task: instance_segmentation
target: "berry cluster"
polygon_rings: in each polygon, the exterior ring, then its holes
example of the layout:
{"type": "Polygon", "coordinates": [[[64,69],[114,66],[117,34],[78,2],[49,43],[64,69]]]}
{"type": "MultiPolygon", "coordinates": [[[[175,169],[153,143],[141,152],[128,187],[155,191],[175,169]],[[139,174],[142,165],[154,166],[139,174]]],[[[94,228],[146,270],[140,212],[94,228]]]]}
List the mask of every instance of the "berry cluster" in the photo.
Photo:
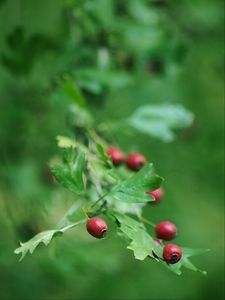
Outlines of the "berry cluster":
{"type": "MultiPolygon", "coordinates": [[[[111,157],[112,162],[114,166],[118,166],[126,162],[127,167],[131,170],[133,171],[137,171],[141,169],[147,162],[147,159],[142,154],[135,152],[130,154],[126,157],[124,153],[118,148],[114,147],[112,147],[107,150],[107,154],[111,157]]],[[[164,193],[164,192],[161,186],[160,188],[159,188],[155,190],[146,192],[147,194],[151,195],[154,199],[154,201],[149,202],[154,205],[160,204],[159,203],[163,197],[164,193]]]]}
{"type": "MultiPolygon", "coordinates": [[[[138,171],[145,165],[147,161],[145,157],[139,153],[135,153],[129,154],[127,158],[121,150],[115,147],[112,147],[108,149],[107,153],[111,158],[114,165],[117,166],[125,162],[128,168],[134,171],[138,171]]],[[[155,226],[155,233],[157,238],[154,241],[156,245],[161,246],[163,241],[170,241],[177,236],[177,230],[176,226],[172,223],[168,221],[163,221],[155,226]]],[[[88,220],[86,226],[88,232],[94,237],[99,239],[105,237],[108,229],[107,223],[101,218],[97,217],[93,217],[88,220]]],[[[163,249],[163,260],[170,264],[174,264],[178,262],[182,257],[182,250],[175,244],[166,244],[163,249]]],[[[150,202],[156,205],[159,203],[164,195],[164,191],[161,187],[155,190],[146,192],[154,198],[154,201],[150,202]]],[[[153,256],[158,258],[158,257],[153,251],[153,256]]]]}
{"type": "MultiPolygon", "coordinates": [[[[155,230],[156,235],[158,239],[156,240],[155,241],[156,245],[161,245],[161,240],[168,241],[172,240],[173,239],[177,236],[177,230],[176,226],[172,223],[168,221],[163,221],[156,225],[155,230]]],[[[163,251],[163,257],[166,262],[171,264],[175,264],[176,263],[181,259],[182,255],[182,250],[175,244],[168,244],[164,246],[163,251]]]]}
{"type": "Polygon", "coordinates": [[[142,155],[138,153],[135,152],[130,154],[126,157],[122,151],[118,148],[114,147],[112,147],[107,150],[107,154],[111,157],[113,165],[116,166],[120,165],[125,162],[126,162],[127,167],[131,170],[136,171],[140,170],[146,163],[147,162],[146,158],[142,155]]]}

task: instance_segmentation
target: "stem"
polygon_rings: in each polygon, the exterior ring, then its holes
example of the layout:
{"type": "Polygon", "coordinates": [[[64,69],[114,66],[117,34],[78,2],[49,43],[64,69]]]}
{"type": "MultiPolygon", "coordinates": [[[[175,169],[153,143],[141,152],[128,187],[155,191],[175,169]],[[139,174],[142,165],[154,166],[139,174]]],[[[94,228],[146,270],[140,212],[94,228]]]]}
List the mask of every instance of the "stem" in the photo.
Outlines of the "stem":
{"type": "Polygon", "coordinates": [[[58,223],[57,226],[57,228],[60,228],[64,226],[67,220],[67,217],[73,213],[81,207],[81,202],[79,201],[80,202],[75,202],[67,211],[58,223]]]}
{"type": "Polygon", "coordinates": [[[153,227],[155,227],[155,224],[152,222],[151,222],[139,214],[137,214],[138,219],[144,223],[145,223],[153,227]]]}
{"type": "Polygon", "coordinates": [[[91,129],[89,129],[88,132],[89,136],[96,142],[94,143],[98,142],[97,143],[101,144],[106,148],[109,146],[107,142],[98,135],[95,130],[91,129]]]}
{"type": "Polygon", "coordinates": [[[77,222],[71,224],[61,229],[62,232],[68,231],[67,230],[75,227],[86,222],[86,219],[87,218],[83,219],[77,222]]]}
{"type": "Polygon", "coordinates": [[[89,209],[93,208],[94,206],[106,197],[109,193],[108,191],[107,193],[106,193],[100,197],[97,201],[92,204],[89,209]]]}
{"type": "Polygon", "coordinates": [[[82,209],[82,210],[87,219],[89,219],[89,217],[86,210],[83,208],[82,209]]]}

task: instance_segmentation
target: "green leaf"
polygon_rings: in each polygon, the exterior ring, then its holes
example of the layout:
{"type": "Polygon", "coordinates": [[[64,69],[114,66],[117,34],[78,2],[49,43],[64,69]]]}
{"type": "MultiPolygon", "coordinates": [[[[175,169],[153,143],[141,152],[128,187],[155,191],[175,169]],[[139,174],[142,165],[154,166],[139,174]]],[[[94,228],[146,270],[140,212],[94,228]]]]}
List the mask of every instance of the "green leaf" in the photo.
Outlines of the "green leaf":
{"type": "Polygon", "coordinates": [[[154,168],[152,163],[148,163],[138,172],[129,178],[118,184],[108,195],[112,197],[119,201],[133,203],[143,203],[155,200],[153,198],[146,194],[147,191],[156,189],[160,187],[163,178],[155,174],[154,168]]]}
{"type": "MultiPolygon", "coordinates": [[[[136,216],[140,216],[142,213],[143,209],[145,205],[145,203],[134,203],[118,201],[113,202],[115,211],[117,211],[123,214],[127,214],[136,216]]],[[[151,202],[151,199],[150,200],[151,202]]]]}
{"type": "Polygon", "coordinates": [[[111,159],[106,152],[103,146],[102,145],[97,143],[96,146],[98,152],[102,158],[107,164],[108,166],[112,168],[113,167],[111,159]]]}
{"type": "Polygon", "coordinates": [[[149,135],[162,140],[166,142],[170,142],[174,140],[175,136],[173,130],[185,128],[191,125],[193,121],[193,114],[180,105],[164,104],[162,105],[151,105],[143,106],[137,109],[133,114],[127,121],[128,125],[129,125],[135,129],[149,135]]]}
{"type": "Polygon", "coordinates": [[[136,259],[142,260],[150,256],[163,265],[168,269],[180,276],[182,272],[182,267],[195,271],[198,271],[205,275],[207,273],[199,269],[189,260],[189,257],[206,253],[209,249],[195,249],[181,248],[183,253],[182,259],[178,263],[174,264],[170,264],[166,263],[163,259],[163,245],[156,245],[152,237],[146,232],[146,228],[142,223],[137,221],[132,218],[122,214],[115,212],[111,212],[112,216],[116,219],[120,231],[122,232],[129,244],[127,248],[133,251],[136,259]],[[153,251],[158,256],[158,260],[153,254],[153,251]]]}
{"type": "Polygon", "coordinates": [[[150,255],[152,258],[156,258],[152,255],[152,251],[153,251],[158,254],[158,248],[154,242],[151,236],[147,233],[143,224],[125,215],[124,215],[117,213],[113,213],[113,215],[116,219],[119,224],[119,228],[120,230],[125,236],[129,240],[129,244],[127,248],[133,251],[136,259],[143,260],[150,255]]]}
{"type": "Polygon", "coordinates": [[[27,253],[28,253],[32,254],[39,244],[43,243],[46,247],[49,244],[54,237],[61,235],[66,231],[84,222],[86,220],[81,220],[81,221],[74,223],[64,227],[64,228],[53,230],[44,231],[39,233],[32,238],[28,241],[24,243],[20,242],[20,247],[16,248],[14,252],[16,254],[21,254],[20,261],[25,257],[27,253]]]}
{"type": "Polygon", "coordinates": [[[59,85],[62,90],[65,94],[67,96],[76,104],[80,107],[83,108],[86,106],[86,101],[84,97],[81,94],[78,88],[72,80],[68,75],[64,75],[63,80],[59,82],[59,85]]]}
{"type": "Polygon", "coordinates": [[[28,252],[30,252],[31,255],[40,243],[42,243],[46,246],[51,242],[52,238],[58,235],[59,235],[63,233],[59,230],[47,230],[49,231],[45,231],[38,234],[28,241],[24,243],[20,242],[20,247],[15,250],[14,253],[16,254],[20,254],[21,252],[21,256],[20,261],[25,257],[28,252]]]}
{"type": "Polygon", "coordinates": [[[106,152],[103,146],[102,145],[97,143],[96,146],[97,149],[99,154],[100,154],[103,159],[107,161],[108,159],[109,161],[109,157],[106,152]]]}
{"type": "Polygon", "coordinates": [[[52,168],[52,172],[58,182],[66,188],[72,192],[76,194],[79,194],[83,192],[85,187],[84,185],[83,174],[85,166],[85,157],[84,153],[79,150],[77,154],[75,159],[74,153],[74,149],[72,148],[68,148],[64,150],[63,165],[57,165],[53,167],[52,168]]]}

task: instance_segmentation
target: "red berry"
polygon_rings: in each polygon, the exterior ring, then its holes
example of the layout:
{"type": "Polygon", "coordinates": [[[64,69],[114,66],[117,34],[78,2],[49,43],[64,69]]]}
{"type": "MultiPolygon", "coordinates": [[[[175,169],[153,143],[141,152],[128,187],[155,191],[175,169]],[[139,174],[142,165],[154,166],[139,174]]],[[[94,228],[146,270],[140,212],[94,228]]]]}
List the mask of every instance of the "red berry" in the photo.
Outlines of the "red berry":
{"type": "Polygon", "coordinates": [[[176,237],[177,233],[177,229],[175,225],[172,223],[168,221],[164,221],[158,224],[157,224],[155,229],[157,238],[165,240],[171,240],[176,237]]]}
{"type": "Polygon", "coordinates": [[[115,147],[112,147],[107,150],[107,153],[111,158],[114,165],[117,166],[124,162],[125,161],[125,157],[122,151],[119,149],[115,147]]]}
{"type": "Polygon", "coordinates": [[[164,247],[163,252],[163,257],[166,262],[170,264],[174,264],[178,262],[182,257],[182,250],[175,244],[168,244],[164,247]]]}
{"type": "Polygon", "coordinates": [[[127,158],[127,164],[128,168],[132,170],[137,171],[142,168],[144,164],[145,165],[147,161],[145,157],[142,155],[138,153],[134,153],[130,154],[127,158]]]}
{"type": "Polygon", "coordinates": [[[164,191],[162,187],[158,188],[158,189],[151,191],[150,191],[146,193],[154,197],[155,201],[151,201],[150,203],[154,205],[160,204],[159,203],[164,195],[164,191]]]}
{"type": "Polygon", "coordinates": [[[87,221],[86,227],[88,232],[93,236],[97,238],[101,238],[105,237],[106,233],[108,229],[108,226],[106,222],[102,219],[98,217],[93,217],[87,221]]]}

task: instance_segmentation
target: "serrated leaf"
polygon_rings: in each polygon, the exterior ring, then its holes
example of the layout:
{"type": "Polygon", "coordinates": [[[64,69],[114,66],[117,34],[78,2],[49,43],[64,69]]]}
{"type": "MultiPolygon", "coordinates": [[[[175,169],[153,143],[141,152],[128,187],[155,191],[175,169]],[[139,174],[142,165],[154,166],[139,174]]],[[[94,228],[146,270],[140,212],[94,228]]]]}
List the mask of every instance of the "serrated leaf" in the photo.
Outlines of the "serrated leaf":
{"type": "Polygon", "coordinates": [[[129,178],[120,183],[113,189],[109,195],[119,201],[133,203],[143,203],[151,201],[155,199],[146,194],[147,191],[152,190],[159,188],[163,179],[159,176],[155,174],[154,168],[152,163],[148,163],[138,172],[129,178]]]}
{"type": "Polygon", "coordinates": [[[79,150],[75,159],[74,154],[74,150],[71,148],[67,148],[64,153],[63,165],[57,165],[53,167],[52,168],[52,172],[58,182],[63,186],[72,192],[76,194],[79,194],[83,192],[85,187],[84,185],[83,174],[85,166],[85,157],[84,153],[79,150]]]}
{"type": "Polygon", "coordinates": [[[157,254],[159,254],[159,249],[154,242],[153,238],[147,233],[143,224],[135,220],[128,216],[117,213],[113,213],[113,215],[119,223],[120,224],[119,228],[130,242],[130,244],[126,247],[129,249],[133,251],[136,259],[143,260],[150,255],[152,258],[156,258],[152,255],[152,251],[153,251],[157,254]]]}
{"type": "Polygon", "coordinates": [[[206,272],[199,269],[189,260],[189,257],[206,253],[209,249],[197,249],[181,248],[183,253],[182,259],[178,263],[174,264],[170,264],[166,263],[163,259],[163,245],[156,245],[153,239],[146,231],[145,226],[141,223],[128,216],[120,214],[116,212],[112,212],[112,214],[116,219],[119,224],[119,229],[125,236],[129,244],[127,248],[133,251],[136,259],[142,260],[149,256],[153,258],[162,264],[168,269],[180,276],[182,272],[182,267],[195,271],[199,271],[203,274],[206,274],[206,272]],[[153,255],[153,251],[157,255],[158,259],[153,255]]]}
{"type": "Polygon", "coordinates": [[[154,243],[153,241],[147,233],[142,229],[137,232],[134,235],[134,233],[131,235],[133,239],[129,246],[127,248],[133,251],[134,251],[134,255],[136,259],[143,260],[148,256],[152,256],[152,252],[154,248],[153,243],[154,243]],[[142,247],[139,246],[142,245],[142,247]]]}
{"type": "Polygon", "coordinates": [[[16,249],[15,249],[14,253],[16,254],[20,254],[21,252],[21,256],[20,261],[25,257],[28,252],[31,254],[33,253],[37,246],[41,243],[42,243],[46,246],[50,243],[53,237],[56,237],[54,236],[64,233],[60,230],[47,230],[49,231],[45,231],[38,234],[28,241],[24,243],[21,243],[20,241],[20,247],[16,249]]]}
{"type": "Polygon", "coordinates": [[[49,244],[54,237],[61,235],[66,231],[84,222],[86,220],[81,220],[81,221],[74,223],[73,223],[62,228],[61,229],[51,230],[44,231],[39,233],[25,243],[20,242],[20,247],[14,250],[15,255],[16,254],[21,254],[20,260],[18,261],[21,261],[26,255],[28,253],[32,254],[39,244],[43,243],[46,247],[49,244]]]}
{"type": "Polygon", "coordinates": [[[164,104],[162,105],[151,105],[143,106],[137,109],[130,118],[127,119],[127,123],[132,127],[137,130],[154,137],[162,140],[166,142],[170,142],[174,140],[175,137],[174,130],[185,128],[191,125],[194,119],[193,114],[180,105],[164,104]]]}

